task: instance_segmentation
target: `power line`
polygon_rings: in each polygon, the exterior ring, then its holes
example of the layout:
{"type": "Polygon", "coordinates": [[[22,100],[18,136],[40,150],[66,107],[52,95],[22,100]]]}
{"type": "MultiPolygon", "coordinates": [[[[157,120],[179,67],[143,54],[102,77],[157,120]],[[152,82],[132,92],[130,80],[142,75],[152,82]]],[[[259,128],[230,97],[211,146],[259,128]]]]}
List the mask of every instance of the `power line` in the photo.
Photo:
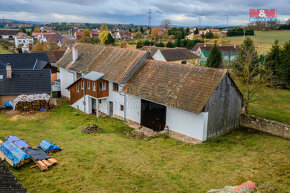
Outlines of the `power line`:
{"type": "Polygon", "coordinates": [[[148,14],[148,27],[151,27],[152,16],[152,12],[151,9],[149,9],[148,14]]]}

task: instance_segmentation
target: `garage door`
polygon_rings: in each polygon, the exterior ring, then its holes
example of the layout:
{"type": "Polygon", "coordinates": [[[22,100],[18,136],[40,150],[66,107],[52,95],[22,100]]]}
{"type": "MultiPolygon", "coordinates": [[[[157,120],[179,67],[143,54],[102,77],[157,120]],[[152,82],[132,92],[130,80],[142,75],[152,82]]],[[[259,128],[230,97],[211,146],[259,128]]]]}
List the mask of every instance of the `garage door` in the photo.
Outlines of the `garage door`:
{"type": "Polygon", "coordinates": [[[141,125],[151,129],[155,131],[163,131],[166,123],[166,106],[158,104],[145,100],[141,100],[141,125]]]}

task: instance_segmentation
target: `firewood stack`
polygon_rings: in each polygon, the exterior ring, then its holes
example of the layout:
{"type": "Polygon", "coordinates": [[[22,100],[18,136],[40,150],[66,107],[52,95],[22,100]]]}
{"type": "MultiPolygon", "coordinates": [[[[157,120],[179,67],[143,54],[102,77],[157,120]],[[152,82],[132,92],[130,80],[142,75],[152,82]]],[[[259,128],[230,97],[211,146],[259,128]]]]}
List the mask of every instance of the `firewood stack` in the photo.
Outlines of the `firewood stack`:
{"type": "Polygon", "coordinates": [[[21,111],[40,111],[40,109],[48,109],[50,108],[49,104],[50,103],[45,100],[33,100],[35,101],[28,102],[24,102],[20,101],[16,104],[15,109],[21,111]]]}

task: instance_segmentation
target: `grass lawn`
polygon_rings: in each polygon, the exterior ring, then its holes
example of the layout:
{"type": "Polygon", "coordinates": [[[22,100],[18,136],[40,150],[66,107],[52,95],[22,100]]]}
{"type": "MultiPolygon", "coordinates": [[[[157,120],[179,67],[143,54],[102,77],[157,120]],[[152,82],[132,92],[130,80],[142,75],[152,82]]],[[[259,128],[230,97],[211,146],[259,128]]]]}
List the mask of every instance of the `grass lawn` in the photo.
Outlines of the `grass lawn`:
{"type": "Polygon", "coordinates": [[[290,124],[290,91],[288,90],[274,89],[270,88],[266,88],[262,94],[259,98],[259,99],[252,103],[249,107],[249,113],[256,116],[262,117],[273,120],[290,124]]]}
{"type": "Polygon", "coordinates": [[[37,168],[31,169],[32,163],[24,166],[17,170],[10,168],[29,192],[162,192],[205,192],[212,188],[221,188],[227,185],[236,185],[251,179],[257,184],[261,192],[285,192],[289,190],[289,177],[290,169],[289,160],[290,156],[289,149],[289,141],[277,137],[246,130],[238,130],[226,136],[219,137],[199,145],[191,146],[169,138],[160,137],[147,141],[142,141],[126,137],[122,132],[130,129],[121,121],[111,118],[101,118],[97,119],[92,116],[82,114],[81,112],[72,108],[67,103],[49,112],[45,112],[27,116],[21,119],[15,120],[15,115],[0,114],[0,139],[4,140],[5,136],[15,134],[20,138],[26,140],[29,145],[36,146],[44,139],[54,142],[65,150],[53,154],[59,163],[46,172],[42,172],[37,168]],[[81,129],[94,123],[103,129],[101,133],[88,135],[81,133],[81,129]]]}

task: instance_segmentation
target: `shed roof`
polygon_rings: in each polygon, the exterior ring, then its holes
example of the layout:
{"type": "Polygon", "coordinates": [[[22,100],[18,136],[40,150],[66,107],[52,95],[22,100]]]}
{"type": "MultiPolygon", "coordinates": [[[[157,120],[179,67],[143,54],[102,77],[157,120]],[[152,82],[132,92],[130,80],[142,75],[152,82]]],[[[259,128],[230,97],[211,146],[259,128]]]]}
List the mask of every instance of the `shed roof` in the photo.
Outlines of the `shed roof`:
{"type": "Polygon", "coordinates": [[[200,113],[210,97],[222,79],[227,73],[227,69],[219,69],[195,66],[191,65],[171,63],[153,60],[148,60],[145,64],[127,83],[122,90],[124,92],[135,96],[162,104],[196,113],[200,113]]]}
{"type": "Polygon", "coordinates": [[[100,73],[93,71],[92,71],[88,73],[79,78],[67,87],[66,89],[68,89],[77,82],[82,79],[88,79],[86,80],[96,81],[103,78],[105,75],[105,74],[100,73]]]}
{"type": "Polygon", "coordinates": [[[119,83],[122,83],[125,79],[131,72],[136,65],[139,64],[142,58],[146,58],[146,51],[143,51],[135,49],[129,49],[119,48],[108,46],[102,46],[98,45],[77,43],[76,47],[78,51],[78,59],[72,64],[72,49],[67,50],[63,57],[56,63],[56,66],[77,71],[78,72],[87,73],[91,71],[99,72],[105,74],[104,79],[119,83]]]}
{"type": "MultiPolygon", "coordinates": [[[[10,64],[13,70],[14,69],[33,69],[37,61],[44,61],[48,63],[50,63],[49,59],[46,53],[25,53],[23,54],[0,54],[0,63],[10,64]]],[[[5,67],[5,65],[0,65],[0,69],[4,69],[5,67]]]]}
{"type": "Polygon", "coordinates": [[[0,35],[16,35],[21,31],[18,30],[0,30],[0,35]]]}
{"type": "Polygon", "coordinates": [[[12,95],[29,94],[33,94],[50,93],[51,91],[51,74],[50,70],[46,69],[42,70],[12,70],[12,78],[7,80],[6,75],[6,70],[1,70],[0,68],[0,75],[3,75],[4,79],[0,81],[0,95],[12,95]]]}

